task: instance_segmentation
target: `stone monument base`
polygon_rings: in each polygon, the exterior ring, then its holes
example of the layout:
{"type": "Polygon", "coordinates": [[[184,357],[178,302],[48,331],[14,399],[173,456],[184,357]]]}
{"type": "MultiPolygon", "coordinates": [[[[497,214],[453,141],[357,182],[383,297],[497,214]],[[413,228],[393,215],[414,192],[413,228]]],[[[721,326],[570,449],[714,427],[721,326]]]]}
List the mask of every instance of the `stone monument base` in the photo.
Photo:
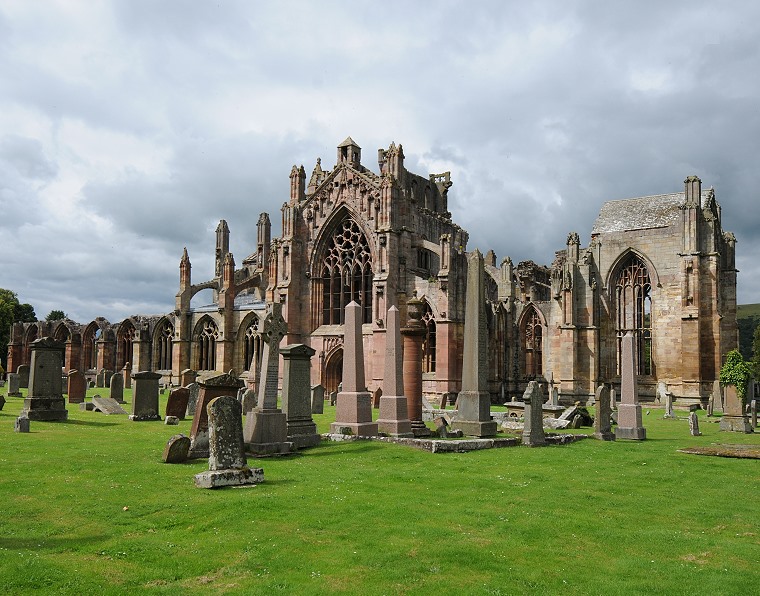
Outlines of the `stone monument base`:
{"type": "Polygon", "coordinates": [[[128,416],[129,421],[161,421],[161,415],[157,414],[151,414],[135,415],[133,414],[128,416]]]}
{"type": "Polygon", "coordinates": [[[617,439],[646,440],[646,430],[642,424],[641,404],[636,404],[620,403],[618,406],[617,428],[615,430],[615,436],[617,439]]]}
{"type": "Polygon", "coordinates": [[[732,416],[723,414],[719,423],[719,429],[722,431],[745,433],[751,433],[755,432],[746,416],[732,416]]]}
{"type": "Polygon", "coordinates": [[[341,392],[337,395],[336,406],[336,422],[331,424],[330,433],[335,434],[349,434],[343,431],[347,428],[354,436],[378,436],[378,424],[372,422],[372,395],[368,392],[341,392]]]}
{"type": "Polygon", "coordinates": [[[646,429],[642,427],[630,428],[620,427],[618,426],[615,430],[615,438],[617,439],[646,440],[646,429]]]}
{"type": "Polygon", "coordinates": [[[287,424],[287,439],[295,445],[299,449],[316,446],[320,443],[321,437],[317,432],[316,424],[308,420],[302,421],[292,421],[287,424]]]}
{"type": "Polygon", "coordinates": [[[381,395],[379,402],[379,418],[377,421],[378,431],[393,437],[402,438],[411,438],[417,436],[412,433],[412,424],[408,418],[407,407],[407,401],[405,396],[387,396],[381,395]]]}
{"type": "Polygon", "coordinates": [[[464,435],[469,436],[473,436],[481,438],[495,436],[497,433],[497,421],[486,421],[488,422],[458,420],[454,419],[451,426],[455,430],[461,430],[464,435]]]}
{"type": "Polygon", "coordinates": [[[285,454],[294,451],[294,444],[288,441],[287,430],[287,415],[279,409],[254,409],[246,415],[246,422],[244,432],[244,439],[246,451],[251,454],[264,455],[285,454]]]}
{"type": "Polygon", "coordinates": [[[458,407],[456,416],[451,425],[452,429],[460,429],[466,436],[491,437],[497,435],[497,422],[492,420],[490,414],[490,394],[485,391],[461,391],[458,397],[458,407]]]}
{"type": "Polygon", "coordinates": [[[21,415],[26,417],[30,420],[39,421],[64,421],[68,419],[68,412],[65,406],[65,401],[63,397],[41,398],[31,398],[27,397],[24,401],[24,406],[21,415]]]}
{"type": "Polygon", "coordinates": [[[596,432],[592,435],[596,439],[604,441],[614,441],[616,438],[614,433],[610,432],[596,432]]]}
{"type": "Polygon", "coordinates": [[[208,471],[203,472],[195,475],[195,483],[197,487],[210,489],[228,486],[241,486],[258,484],[264,481],[264,473],[262,468],[246,468],[239,469],[231,469],[208,471]]]}

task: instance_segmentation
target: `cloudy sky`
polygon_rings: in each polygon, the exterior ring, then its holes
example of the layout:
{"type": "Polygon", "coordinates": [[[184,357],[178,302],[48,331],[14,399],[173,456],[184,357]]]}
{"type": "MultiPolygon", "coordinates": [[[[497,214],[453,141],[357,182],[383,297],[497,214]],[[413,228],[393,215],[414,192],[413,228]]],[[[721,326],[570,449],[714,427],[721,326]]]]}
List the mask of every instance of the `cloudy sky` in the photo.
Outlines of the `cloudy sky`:
{"type": "Polygon", "coordinates": [[[760,186],[752,177],[760,174],[760,3],[752,1],[525,2],[491,1],[187,1],[1,0],[0,13],[0,287],[13,290],[42,317],[55,308],[83,323],[101,315],[115,322],[128,315],[173,310],[181,251],[187,245],[196,282],[213,276],[214,229],[220,218],[228,220],[236,262],[254,251],[258,213],[270,212],[275,236],[280,232],[279,206],[288,198],[290,166],[302,163],[309,174],[318,156],[331,169],[338,144],[349,135],[363,148],[364,164],[377,172],[376,149],[402,142],[408,168],[420,174],[450,170],[454,184],[449,195],[454,220],[470,232],[470,247],[549,264],[571,230],[579,232],[584,246],[604,200],[679,191],[687,174],[698,174],[723,207],[723,227],[737,234],[740,303],[760,303],[760,186]]]}

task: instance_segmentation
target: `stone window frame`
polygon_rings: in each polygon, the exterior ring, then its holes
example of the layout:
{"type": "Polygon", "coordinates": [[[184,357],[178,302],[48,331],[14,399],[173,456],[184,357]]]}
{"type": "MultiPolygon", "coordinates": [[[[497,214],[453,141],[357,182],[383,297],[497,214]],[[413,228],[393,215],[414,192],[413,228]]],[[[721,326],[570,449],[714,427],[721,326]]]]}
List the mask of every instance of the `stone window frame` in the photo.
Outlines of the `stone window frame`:
{"type": "Polygon", "coordinates": [[[434,314],[431,306],[427,300],[423,300],[423,307],[421,320],[425,324],[426,330],[422,345],[422,373],[436,373],[436,350],[437,346],[436,337],[436,323],[434,314]]]}
{"type": "Polygon", "coordinates": [[[242,350],[243,366],[245,371],[250,371],[252,363],[255,362],[254,378],[258,381],[263,351],[263,340],[260,328],[261,322],[258,316],[254,315],[247,325],[243,334],[242,350]]]}
{"type": "Polygon", "coordinates": [[[527,308],[523,319],[521,331],[521,340],[524,356],[524,377],[529,380],[533,380],[543,374],[543,356],[544,328],[543,321],[535,304],[530,304],[527,308]]]}
{"type": "Polygon", "coordinates": [[[653,305],[651,276],[646,262],[635,253],[629,253],[621,262],[614,279],[614,300],[615,314],[614,321],[616,340],[616,352],[617,374],[620,374],[622,351],[622,338],[629,330],[634,334],[637,360],[637,375],[652,376],[654,370],[652,321],[653,305]]]}
{"type": "Polygon", "coordinates": [[[197,337],[197,360],[198,366],[197,370],[210,371],[216,370],[216,342],[219,336],[219,331],[217,323],[209,317],[205,317],[199,324],[200,330],[197,337]]]}
{"type": "Polygon", "coordinates": [[[117,369],[120,370],[128,363],[134,363],[134,340],[137,334],[135,325],[129,319],[125,319],[120,325],[117,338],[117,369]]]}
{"type": "Polygon", "coordinates": [[[172,370],[173,364],[173,339],[175,330],[173,324],[166,318],[158,329],[158,333],[156,334],[157,354],[156,370],[172,370]]]}

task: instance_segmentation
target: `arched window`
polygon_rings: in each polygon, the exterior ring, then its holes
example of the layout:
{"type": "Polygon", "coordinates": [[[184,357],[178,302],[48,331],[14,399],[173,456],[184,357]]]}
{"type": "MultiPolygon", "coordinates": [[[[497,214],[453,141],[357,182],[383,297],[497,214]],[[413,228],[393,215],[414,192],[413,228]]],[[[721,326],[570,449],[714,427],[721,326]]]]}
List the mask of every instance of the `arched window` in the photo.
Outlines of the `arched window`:
{"type": "Polygon", "coordinates": [[[422,317],[422,321],[425,325],[426,331],[423,341],[422,348],[422,353],[423,363],[422,367],[423,373],[434,373],[436,369],[436,324],[432,310],[428,302],[425,301],[422,317]]]}
{"type": "Polygon", "coordinates": [[[96,324],[92,323],[86,329],[83,335],[82,346],[82,365],[84,370],[97,369],[97,342],[102,332],[100,328],[96,324]]]}
{"type": "Polygon", "coordinates": [[[172,370],[173,350],[173,342],[174,328],[170,321],[165,321],[161,328],[158,338],[158,370],[172,370]]]}
{"type": "Polygon", "coordinates": [[[525,319],[524,327],[522,335],[523,339],[523,346],[525,357],[525,376],[529,379],[533,379],[542,374],[542,352],[543,330],[541,320],[535,307],[531,305],[525,319]]]}
{"type": "Polygon", "coordinates": [[[117,362],[118,370],[122,369],[127,363],[133,363],[134,361],[133,354],[134,340],[136,336],[136,331],[134,326],[131,322],[127,320],[120,327],[117,350],[118,361],[117,362]]]}
{"type": "Polygon", "coordinates": [[[622,265],[615,284],[617,360],[618,375],[620,368],[623,336],[630,330],[634,335],[637,354],[638,375],[652,375],[652,370],[651,283],[647,268],[643,261],[632,253],[622,265]]]}
{"type": "Polygon", "coordinates": [[[216,370],[216,341],[218,337],[218,328],[212,320],[208,319],[204,321],[202,329],[199,335],[198,356],[198,370],[216,370]]]}
{"type": "Polygon", "coordinates": [[[245,370],[250,371],[255,364],[255,378],[258,379],[258,374],[260,369],[262,353],[262,338],[259,326],[259,318],[255,316],[246,329],[244,339],[244,346],[243,344],[245,370]]]}
{"type": "Polygon", "coordinates": [[[350,219],[345,219],[327,244],[325,256],[322,261],[322,270],[320,279],[322,284],[322,324],[344,324],[345,305],[353,300],[362,306],[363,322],[369,324],[372,320],[372,283],[373,277],[370,250],[366,239],[356,223],[350,219]]]}

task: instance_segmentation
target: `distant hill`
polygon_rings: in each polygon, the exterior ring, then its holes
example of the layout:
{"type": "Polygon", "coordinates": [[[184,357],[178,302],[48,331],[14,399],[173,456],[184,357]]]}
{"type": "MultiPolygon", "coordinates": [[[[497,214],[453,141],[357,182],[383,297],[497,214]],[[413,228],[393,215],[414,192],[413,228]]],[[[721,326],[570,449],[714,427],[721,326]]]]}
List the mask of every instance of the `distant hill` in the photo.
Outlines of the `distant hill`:
{"type": "Polygon", "coordinates": [[[750,304],[746,305],[737,305],[737,321],[739,332],[739,348],[745,360],[750,360],[752,356],[752,344],[755,328],[760,325],[760,304],[750,304]]]}

